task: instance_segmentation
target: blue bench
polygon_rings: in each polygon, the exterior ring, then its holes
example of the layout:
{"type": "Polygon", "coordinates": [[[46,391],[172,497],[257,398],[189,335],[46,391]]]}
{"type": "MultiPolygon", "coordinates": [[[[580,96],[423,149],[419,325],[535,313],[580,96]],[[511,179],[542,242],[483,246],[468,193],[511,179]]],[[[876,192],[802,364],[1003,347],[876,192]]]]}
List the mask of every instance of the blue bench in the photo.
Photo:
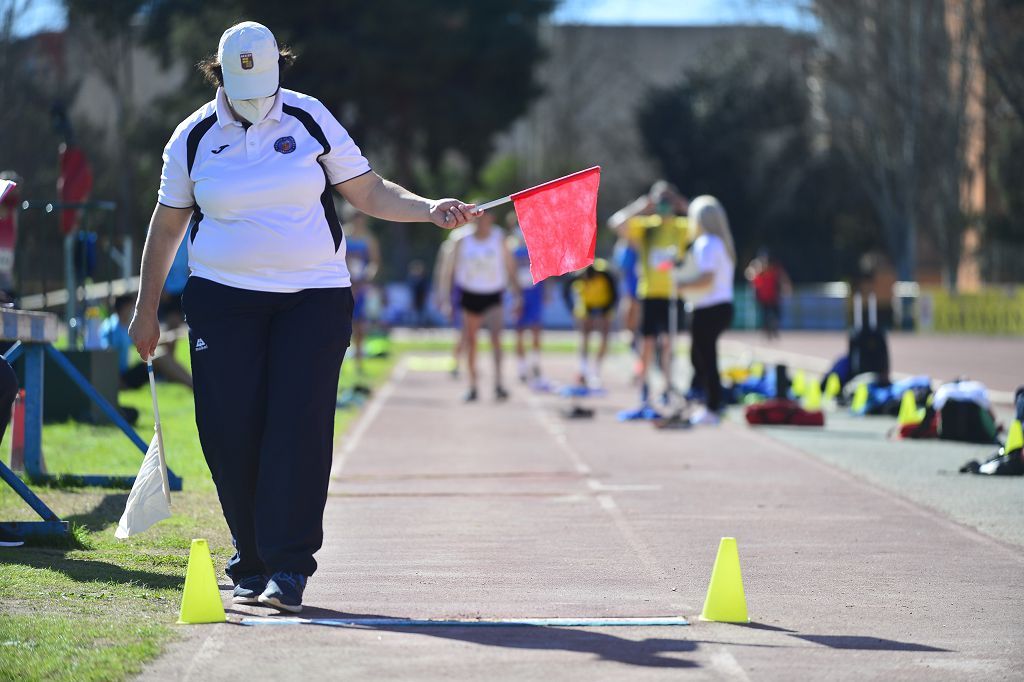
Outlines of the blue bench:
{"type": "MultiPolygon", "coordinates": [[[[0,313],[0,340],[16,342],[4,356],[10,364],[22,357],[25,364],[24,439],[24,468],[30,481],[45,481],[57,478],[44,472],[42,452],[44,360],[47,356],[77,385],[132,442],[144,456],[150,445],[140,437],[114,406],[106,400],[53,344],[60,333],[62,322],[53,314],[3,309],[0,313]]],[[[0,476],[43,520],[35,522],[0,522],[0,528],[21,537],[66,534],[68,530],[67,523],[59,518],[4,462],[0,460],[0,476]]],[[[96,475],[60,475],[60,479],[79,485],[130,488],[135,477],[96,475]]],[[[182,490],[182,479],[168,470],[168,481],[172,491],[182,490]]]]}

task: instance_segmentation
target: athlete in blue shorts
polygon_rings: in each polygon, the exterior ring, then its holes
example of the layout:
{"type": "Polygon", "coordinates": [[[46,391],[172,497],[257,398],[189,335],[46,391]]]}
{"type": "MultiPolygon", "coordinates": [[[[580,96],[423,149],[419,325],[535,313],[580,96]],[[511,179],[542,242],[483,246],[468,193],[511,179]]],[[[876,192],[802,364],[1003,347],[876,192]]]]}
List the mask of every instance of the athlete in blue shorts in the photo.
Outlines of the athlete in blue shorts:
{"type": "Polygon", "coordinates": [[[613,252],[613,264],[619,275],[620,291],[620,298],[622,302],[624,327],[630,334],[630,346],[636,350],[637,344],[637,335],[640,313],[640,307],[638,293],[639,278],[638,269],[638,252],[628,239],[620,237],[615,245],[613,252]]]}
{"type": "Polygon", "coordinates": [[[510,213],[508,223],[510,234],[508,243],[515,262],[516,276],[521,292],[521,308],[515,324],[516,334],[516,351],[518,367],[518,375],[521,382],[538,381],[542,378],[539,360],[541,351],[542,319],[545,295],[543,282],[533,284],[528,252],[514,213],[510,213]],[[532,349],[527,357],[525,334],[528,329],[532,335],[532,349]]]}
{"type": "Polygon", "coordinates": [[[378,242],[368,227],[366,214],[346,208],[344,212],[346,224],[348,228],[345,240],[346,250],[346,262],[351,276],[353,300],[353,331],[352,338],[355,354],[354,360],[357,374],[363,375],[364,342],[367,328],[366,302],[368,291],[379,267],[380,257],[378,242]]]}

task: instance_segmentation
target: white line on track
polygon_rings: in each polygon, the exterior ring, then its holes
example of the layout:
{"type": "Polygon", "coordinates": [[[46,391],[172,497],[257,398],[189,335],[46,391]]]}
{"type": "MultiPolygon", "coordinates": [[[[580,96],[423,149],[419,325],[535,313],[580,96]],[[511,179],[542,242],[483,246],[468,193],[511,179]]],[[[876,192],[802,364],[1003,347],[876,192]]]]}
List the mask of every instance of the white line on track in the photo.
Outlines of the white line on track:
{"type": "Polygon", "coordinates": [[[730,680],[738,680],[742,682],[750,682],[750,679],[742,667],[728,649],[724,646],[718,646],[711,654],[709,660],[709,668],[723,678],[730,680]]]}
{"type": "Polygon", "coordinates": [[[193,680],[206,680],[212,663],[220,657],[224,644],[224,638],[230,629],[223,627],[210,629],[209,633],[189,662],[188,666],[182,679],[186,682],[193,680]]]}
{"type": "Polygon", "coordinates": [[[413,619],[391,618],[348,618],[310,619],[294,617],[257,617],[243,618],[239,624],[246,626],[316,625],[339,627],[395,628],[400,627],[511,627],[518,626],[541,627],[647,627],[686,626],[690,624],[686,618],[678,616],[658,617],[583,617],[537,618],[461,619],[413,619]]]}
{"type": "Polygon", "coordinates": [[[342,446],[334,452],[334,461],[331,472],[331,480],[339,477],[346,460],[357,448],[367,430],[377,417],[386,402],[394,392],[397,384],[404,378],[407,372],[405,361],[400,361],[387,382],[378,390],[352,430],[350,435],[344,436],[342,446]]]}
{"type": "Polygon", "coordinates": [[[602,492],[644,492],[659,491],[664,488],[659,484],[604,484],[593,479],[588,479],[587,484],[592,490],[602,492]]]}
{"type": "Polygon", "coordinates": [[[668,575],[661,567],[648,547],[635,531],[614,499],[608,492],[618,489],[636,489],[637,486],[606,486],[593,476],[593,471],[576,448],[570,443],[562,425],[555,421],[548,412],[544,410],[539,399],[534,395],[528,395],[527,402],[534,415],[559,447],[569,458],[576,471],[585,476],[588,488],[593,491],[605,491],[596,495],[598,503],[609,515],[616,527],[627,543],[633,550],[637,558],[655,578],[664,581],[668,579],[668,575]]]}

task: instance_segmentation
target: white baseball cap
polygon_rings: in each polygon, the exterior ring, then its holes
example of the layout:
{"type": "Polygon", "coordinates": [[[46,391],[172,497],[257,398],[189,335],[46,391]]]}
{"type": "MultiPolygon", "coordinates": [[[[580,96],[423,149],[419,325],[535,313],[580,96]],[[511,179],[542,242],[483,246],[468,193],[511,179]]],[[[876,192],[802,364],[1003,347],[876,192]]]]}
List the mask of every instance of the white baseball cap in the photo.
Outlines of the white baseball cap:
{"type": "Polygon", "coordinates": [[[270,96],[276,92],[279,86],[279,51],[277,43],[271,31],[265,26],[256,22],[246,21],[228,28],[221,37],[218,49],[218,60],[221,64],[224,88],[227,96],[233,99],[251,99],[270,96]]]}

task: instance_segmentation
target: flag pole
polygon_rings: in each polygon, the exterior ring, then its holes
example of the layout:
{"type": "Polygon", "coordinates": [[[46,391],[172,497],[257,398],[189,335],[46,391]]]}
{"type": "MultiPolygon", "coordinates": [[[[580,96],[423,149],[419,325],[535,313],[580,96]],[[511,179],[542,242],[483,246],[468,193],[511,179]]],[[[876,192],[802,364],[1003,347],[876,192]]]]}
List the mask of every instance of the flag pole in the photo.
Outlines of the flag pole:
{"type": "Polygon", "coordinates": [[[161,471],[163,492],[169,507],[171,502],[169,493],[168,472],[165,458],[165,454],[160,417],[158,408],[155,377],[152,361],[152,357],[147,362],[147,370],[151,391],[154,415],[155,429],[158,447],[158,457],[161,471]]]}
{"type": "Polygon", "coordinates": [[[512,197],[519,197],[543,188],[563,183],[574,179],[580,176],[596,171],[600,171],[600,166],[595,166],[583,170],[572,173],[556,179],[545,182],[535,186],[492,201],[477,205],[477,210],[484,211],[512,201],[512,197]]]}
{"type": "Polygon", "coordinates": [[[483,204],[478,205],[476,210],[484,211],[498,206],[507,203],[511,202],[511,194],[502,198],[490,201],[483,204]]]}

